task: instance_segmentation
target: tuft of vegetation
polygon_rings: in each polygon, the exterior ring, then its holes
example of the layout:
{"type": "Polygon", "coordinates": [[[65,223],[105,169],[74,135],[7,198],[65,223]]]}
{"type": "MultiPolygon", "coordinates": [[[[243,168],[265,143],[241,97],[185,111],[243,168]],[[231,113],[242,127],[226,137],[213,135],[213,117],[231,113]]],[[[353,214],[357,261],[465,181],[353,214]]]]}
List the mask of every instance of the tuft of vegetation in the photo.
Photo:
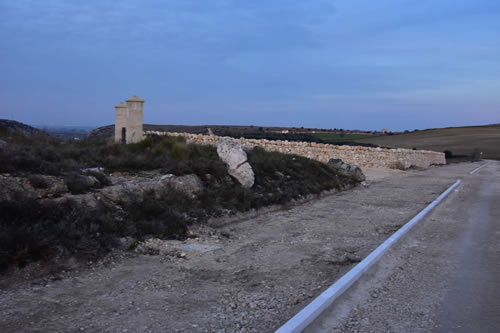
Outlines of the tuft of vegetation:
{"type": "Polygon", "coordinates": [[[483,153],[481,152],[479,148],[474,148],[471,154],[471,160],[474,161],[480,161],[483,153]]]}
{"type": "Polygon", "coordinates": [[[71,256],[82,260],[93,260],[103,255],[117,245],[120,237],[132,237],[138,239],[149,237],[176,238],[184,238],[188,225],[193,222],[193,215],[201,213],[191,199],[173,189],[159,195],[151,192],[140,198],[135,197],[121,209],[105,200],[97,201],[95,205],[87,205],[76,200],[42,201],[20,196],[12,201],[0,201],[0,260],[0,272],[11,266],[22,267],[33,261],[52,261],[71,256]]]}
{"type": "MultiPolygon", "coordinates": [[[[14,174],[27,173],[33,173],[57,176],[73,172],[80,173],[82,169],[99,166],[105,168],[108,172],[121,171],[132,171],[159,170],[178,175],[203,172],[208,173],[220,167],[220,163],[218,163],[216,149],[212,147],[187,144],[183,137],[157,136],[150,136],[141,142],[128,145],[122,145],[110,143],[72,142],[63,142],[48,140],[29,140],[25,138],[18,140],[10,140],[9,144],[0,150],[0,173],[10,173],[14,174]]],[[[101,176],[93,174],[104,186],[107,182],[101,176]]]]}
{"type": "Polygon", "coordinates": [[[42,176],[38,175],[29,175],[28,178],[29,181],[32,186],[37,189],[46,189],[50,187],[50,184],[46,178],[42,176]]]}
{"type": "Polygon", "coordinates": [[[89,207],[82,207],[75,201],[70,200],[59,202],[44,202],[27,198],[19,198],[14,201],[0,201],[0,209],[2,213],[0,217],[0,270],[4,270],[10,266],[22,267],[33,261],[47,261],[70,255],[86,259],[98,257],[110,249],[114,244],[114,238],[110,236],[115,233],[119,234],[122,227],[115,223],[116,219],[110,214],[111,208],[102,203],[93,208],[89,207]]]}
{"type": "Polygon", "coordinates": [[[284,154],[273,152],[267,152],[258,146],[249,152],[248,156],[249,162],[254,169],[256,177],[255,187],[261,193],[265,194],[262,205],[273,203],[266,200],[276,201],[282,203],[298,198],[306,194],[312,194],[335,188],[339,189],[341,185],[349,182],[348,178],[343,178],[335,173],[325,164],[296,155],[284,154]]]}
{"type": "Polygon", "coordinates": [[[162,238],[173,238],[182,239],[186,234],[188,225],[192,224],[201,213],[195,201],[183,193],[179,192],[172,188],[168,188],[158,193],[151,191],[147,193],[142,197],[136,200],[129,200],[124,208],[128,213],[129,222],[133,225],[133,232],[132,236],[136,238],[144,238],[152,236],[162,238]]]}
{"type": "Polygon", "coordinates": [[[448,164],[452,163],[469,162],[473,161],[472,162],[481,160],[482,154],[479,149],[475,148],[470,154],[454,154],[452,151],[448,150],[443,151],[445,155],[446,160],[448,164]]]}

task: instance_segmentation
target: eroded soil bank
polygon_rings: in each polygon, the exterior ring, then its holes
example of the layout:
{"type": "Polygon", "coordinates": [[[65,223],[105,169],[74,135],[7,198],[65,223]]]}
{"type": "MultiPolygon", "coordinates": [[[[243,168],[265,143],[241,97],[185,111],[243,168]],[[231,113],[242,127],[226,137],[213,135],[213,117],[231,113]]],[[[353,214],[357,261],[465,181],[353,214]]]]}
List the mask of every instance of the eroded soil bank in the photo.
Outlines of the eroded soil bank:
{"type": "Polygon", "coordinates": [[[372,181],[367,187],[361,187],[281,211],[270,213],[215,229],[207,227],[197,230],[180,251],[166,252],[164,256],[115,252],[101,262],[89,264],[88,269],[69,272],[38,281],[15,281],[4,277],[0,287],[0,328],[5,332],[272,332],[303,307],[436,197],[472,165],[467,163],[433,168],[424,171],[414,170],[389,174],[372,173],[372,181]]]}

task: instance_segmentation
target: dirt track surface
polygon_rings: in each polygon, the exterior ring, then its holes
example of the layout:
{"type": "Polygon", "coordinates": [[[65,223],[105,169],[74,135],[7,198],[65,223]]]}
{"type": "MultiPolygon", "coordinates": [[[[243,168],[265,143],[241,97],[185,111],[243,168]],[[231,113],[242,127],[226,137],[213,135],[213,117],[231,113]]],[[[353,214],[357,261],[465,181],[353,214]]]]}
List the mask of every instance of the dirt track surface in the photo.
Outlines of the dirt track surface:
{"type": "Polygon", "coordinates": [[[415,170],[381,175],[374,171],[366,173],[374,180],[366,187],[357,188],[284,210],[267,214],[212,230],[206,228],[200,229],[198,239],[189,241],[219,249],[204,254],[188,252],[185,258],[169,256],[133,255],[111,262],[92,264],[84,271],[66,273],[52,280],[0,283],[0,327],[2,332],[256,332],[272,332],[302,308],[435,198],[459,177],[479,164],[468,163],[434,168],[423,171],[415,170]]]}

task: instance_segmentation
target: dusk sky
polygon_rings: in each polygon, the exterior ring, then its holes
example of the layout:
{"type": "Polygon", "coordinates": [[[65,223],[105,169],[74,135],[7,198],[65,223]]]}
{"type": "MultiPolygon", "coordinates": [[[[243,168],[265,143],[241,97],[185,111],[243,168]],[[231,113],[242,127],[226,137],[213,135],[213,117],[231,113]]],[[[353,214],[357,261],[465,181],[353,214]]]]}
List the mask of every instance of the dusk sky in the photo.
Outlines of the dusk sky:
{"type": "Polygon", "coordinates": [[[144,123],[167,124],[214,124],[271,125],[374,130],[384,128],[395,130],[480,124],[500,123],[500,0],[149,0],[0,0],[0,117],[37,125],[71,125],[100,126],[114,123],[114,105],[135,94],[145,99],[144,123]]]}

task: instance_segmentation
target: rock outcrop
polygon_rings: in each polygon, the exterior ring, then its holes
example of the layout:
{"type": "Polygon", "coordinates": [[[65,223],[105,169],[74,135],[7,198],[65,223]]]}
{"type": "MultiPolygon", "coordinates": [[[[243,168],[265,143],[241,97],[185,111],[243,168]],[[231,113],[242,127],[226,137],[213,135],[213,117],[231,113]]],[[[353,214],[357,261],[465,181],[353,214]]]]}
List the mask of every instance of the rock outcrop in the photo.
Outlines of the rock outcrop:
{"type": "Polygon", "coordinates": [[[28,177],[18,177],[7,174],[0,174],[0,201],[10,201],[24,198],[35,199],[58,197],[68,192],[68,189],[63,179],[52,176],[40,175],[32,175],[28,177]]]}
{"type": "Polygon", "coordinates": [[[229,138],[221,137],[217,143],[217,152],[221,160],[226,163],[228,169],[228,173],[238,181],[243,187],[250,188],[254,185],[255,178],[253,170],[247,160],[247,155],[240,145],[229,138]]]}
{"type": "Polygon", "coordinates": [[[346,163],[339,159],[332,159],[327,162],[329,167],[333,169],[340,175],[348,177],[352,179],[357,182],[363,182],[366,178],[362,171],[359,167],[354,164],[350,163],[346,163]]]}
{"type": "Polygon", "coordinates": [[[202,191],[203,185],[198,176],[192,174],[183,176],[165,175],[161,176],[157,179],[144,178],[134,178],[123,181],[111,186],[106,187],[100,190],[103,196],[114,202],[124,202],[130,199],[130,194],[141,195],[149,191],[154,191],[157,196],[160,196],[162,192],[171,188],[186,194],[190,197],[193,198],[202,191]]]}
{"type": "Polygon", "coordinates": [[[41,199],[58,198],[65,199],[72,198],[80,200],[92,202],[102,197],[115,203],[126,202],[132,198],[142,195],[149,191],[154,191],[157,196],[161,196],[165,191],[174,190],[184,193],[189,197],[193,198],[203,190],[203,184],[199,177],[193,174],[181,176],[167,175],[156,175],[151,178],[145,177],[125,177],[118,180],[114,178],[115,184],[110,186],[103,186],[98,179],[93,176],[75,174],[78,178],[79,184],[85,190],[74,192],[67,184],[67,179],[59,178],[54,176],[42,175],[32,175],[25,177],[20,177],[7,174],[0,174],[0,201],[13,201],[21,199],[41,199]]]}

